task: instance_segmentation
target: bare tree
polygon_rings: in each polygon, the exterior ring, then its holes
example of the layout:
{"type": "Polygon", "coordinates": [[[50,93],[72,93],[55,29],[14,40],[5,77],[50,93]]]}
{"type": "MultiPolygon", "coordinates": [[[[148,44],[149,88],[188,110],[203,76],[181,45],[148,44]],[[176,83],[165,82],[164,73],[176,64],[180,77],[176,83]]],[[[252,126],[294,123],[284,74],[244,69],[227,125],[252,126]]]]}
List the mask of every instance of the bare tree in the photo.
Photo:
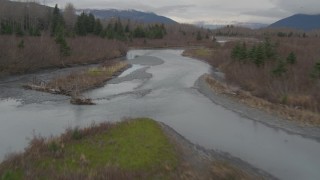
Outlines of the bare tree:
{"type": "Polygon", "coordinates": [[[66,25],[67,29],[71,31],[73,28],[76,22],[77,17],[74,6],[72,5],[74,4],[68,3],[65,8],[64,11],[63,15],[66,25]]]}

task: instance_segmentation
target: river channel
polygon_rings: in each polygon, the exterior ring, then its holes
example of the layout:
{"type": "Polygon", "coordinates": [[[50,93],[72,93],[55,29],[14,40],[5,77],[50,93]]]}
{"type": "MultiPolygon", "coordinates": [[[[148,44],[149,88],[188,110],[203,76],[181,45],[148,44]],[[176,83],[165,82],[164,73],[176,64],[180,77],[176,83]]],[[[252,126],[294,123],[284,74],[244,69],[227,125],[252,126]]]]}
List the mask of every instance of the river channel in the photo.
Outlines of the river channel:
{"type": "Polygon", "coordinates": [[[35,76],[45,81],[56,75],[70,72],[81,67],[58,70],[49,70],[38,73],[12,77],[0,80],[0,162],[8,153],[22,151],[27,145],[30,138],[34,135],[40,134],[44,136],[57,135],[63,132],[68,127],[82,127],[105,121],[117,121],[127,117],[149,117],[168,125],[191,142],[205,148],[227,153],[271,174],[280,179],[320,179],[320,141],[273,127],[242,115],[214,102],[201,92],[195,84],[201,75],[211,72],[211,67],[206,63],[193,59],[181,56],[182,50],[133,50],[128,52],[127,58],[132,67],[103,87],[86,92],[84,96],[92,98],[97,105],[93,106],[80,106],[70,105],[68,97],[21,89],[21,84],[31,81],[35,76]]]}

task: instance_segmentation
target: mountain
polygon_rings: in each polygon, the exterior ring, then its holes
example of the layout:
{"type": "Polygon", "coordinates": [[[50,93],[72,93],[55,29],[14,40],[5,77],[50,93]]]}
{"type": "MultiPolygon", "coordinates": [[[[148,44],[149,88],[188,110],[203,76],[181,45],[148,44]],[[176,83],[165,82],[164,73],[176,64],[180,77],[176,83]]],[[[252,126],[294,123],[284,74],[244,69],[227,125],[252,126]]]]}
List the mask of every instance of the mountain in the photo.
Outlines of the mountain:
{"type": "MultiPolygon", "coordinates": [[[[263,28],[269,26],[266,24],[258,23],[254,23],[244,22],[242,23],[233,23],[229,24],[237,27],[243,27],[253,29],[258,29],[263,28]]],[[[195,25],[199,27],[202,27],[208,29],[217,29],[222,28],[228,25],[224,24],[207,24],[200,22],[196,22],[195,25]]]]}
{"type": "Polygon", "coordinates": [[[320,29],[320,14],[318,15],[311,15],[301,14],[298,14],[291,16],[278,21],[270,25],[269,27],[274,28],[291,28],[308,31],[315,29],[320,29]]]}
{"type": "Polygon", "coordinates": [[[135,21],[147,23],[158,23],[170,24],[174,24],[178,23],[169,18],[162,16],[160,16],[154,13],[148,12],[144,12],[133,10],[123,10],[111,9],[105,10],[87,9],[81,9],[76,12],[79,13],[84,12],[88,13],[92,13],[95,17],[102,19],[109,19],[114,18],[129,19],[135,21]]]}
{"type": "Polygon", "coordinates": [[[253,29],[258,29],[263,28],[268,26],[268,24],[258,23],[242,22],[244,23],[238,23],[234,25],[237,26],[253,29]]]}

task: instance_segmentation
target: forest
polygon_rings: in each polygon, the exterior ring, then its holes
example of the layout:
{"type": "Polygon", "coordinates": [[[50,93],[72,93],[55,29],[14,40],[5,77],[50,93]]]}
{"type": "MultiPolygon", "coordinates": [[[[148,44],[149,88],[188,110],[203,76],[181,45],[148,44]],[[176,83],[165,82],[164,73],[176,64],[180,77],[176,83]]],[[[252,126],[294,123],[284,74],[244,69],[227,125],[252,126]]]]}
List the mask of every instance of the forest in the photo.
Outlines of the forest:
{"type": "Polygon", "coordinates": [[[14,2],[5,0],[0,2],[0,75],[17,74],[36,71],[45,68],[57,68],[71,66],[77,64],[97,63],[106,60],[124,56],[129,47],[171,47],[202,44],[210,43],[209,38],[208,31],[191,25],[183,24],[170,25],[153,23],[134,22],[127,19],[116,18],[109,20],[95,18],[92,14],[83,12],[77,16],[75,5],[68,3],[64,9],[60,9],[57,5],[53,8],[34,2],[14,2]]]}

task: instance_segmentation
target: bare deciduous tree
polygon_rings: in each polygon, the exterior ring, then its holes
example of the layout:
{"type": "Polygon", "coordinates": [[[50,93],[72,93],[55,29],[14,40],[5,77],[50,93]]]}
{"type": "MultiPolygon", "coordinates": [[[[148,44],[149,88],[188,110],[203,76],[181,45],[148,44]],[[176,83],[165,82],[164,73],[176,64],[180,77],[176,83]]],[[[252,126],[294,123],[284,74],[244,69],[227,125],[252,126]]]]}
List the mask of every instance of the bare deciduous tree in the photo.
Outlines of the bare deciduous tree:
{"type": "Polygon", "coordinates": [[[72,5],[74,4],[68,3],[65,8],[64,11],[63,15],[66,25],[66,26],[68,30],[72,30],[76,22],[77,18],[77,17],[74,6],[72,5]]]}

